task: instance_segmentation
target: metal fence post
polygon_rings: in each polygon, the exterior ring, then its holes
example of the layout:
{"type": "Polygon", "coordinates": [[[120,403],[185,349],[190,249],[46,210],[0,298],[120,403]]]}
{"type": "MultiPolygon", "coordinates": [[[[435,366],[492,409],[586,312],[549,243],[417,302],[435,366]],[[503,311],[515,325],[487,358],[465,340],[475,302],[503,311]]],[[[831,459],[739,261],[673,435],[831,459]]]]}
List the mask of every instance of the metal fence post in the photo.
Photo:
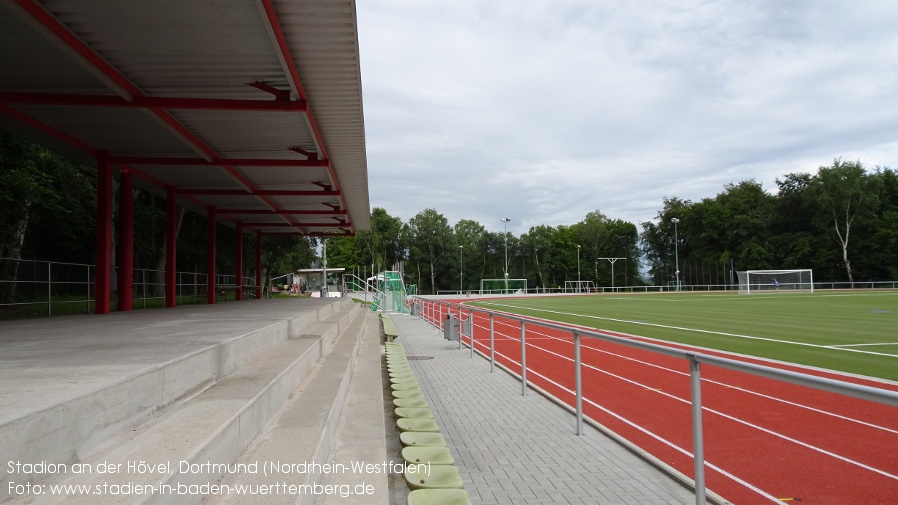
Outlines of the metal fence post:
{"type": "Polygon", "coordinates": [[[474,356],[474,345],[475,341],[474,339],[475,327],[473,317],[474,312],[473,309],[469,309],[469,318],[471,322],[471,332],[469,341],[470,345],[470,357],[473,358],[474,356]]]}
{"type": "Polygon", "coordinates": [[[574,334],[574,350],[575,372],[575,385],[576,407],[576,433],[578,436],[583,435],[583,415],[581,361],[581,338],[579,333],[575,331],[574,334]]]}
{"type": "Polygon", "coordinates": [[[494,334],[494,316],[491,312],[489,315],[490,341],[490,372],[493,373],[495,366],[495,357],[494,334]]]}
{"type": "MultiPolygon", "coordinates": [[[[52,270],[51,272],[52,263],[48,261],[48,277],[47,281],[48,287],[48,316],[52,316],[52,270]]],[[[88,304],[88,314],[89,312],[89,302],[88,304]]]]}
{"type": "Polygon", "coordinates": [[[695,481],[695,497],[697,505],[705,505],[706,499],[704,464],[704,454],[702,414],[700,371],[700,364],[697,360],[694,355],[689,355],[690,365],[690,384],[691,388],[693,445],[695,481]]]}
{"type": "Polygon", "coordinates": [[[522,392],[522,396],[527,396],[527,375],[526,354],[525,331],[525,321],[521,320],[520,328],[521,350],[521,374],[522,392]]]}
{"type": "Polygon", "coordinates": [[[462,323],[463,319],[462,308],[459,303],[458,310],[458,327],[457,325],[458,333],[458,349],[461,350],[462,346],[463,325],[462,323]]]}

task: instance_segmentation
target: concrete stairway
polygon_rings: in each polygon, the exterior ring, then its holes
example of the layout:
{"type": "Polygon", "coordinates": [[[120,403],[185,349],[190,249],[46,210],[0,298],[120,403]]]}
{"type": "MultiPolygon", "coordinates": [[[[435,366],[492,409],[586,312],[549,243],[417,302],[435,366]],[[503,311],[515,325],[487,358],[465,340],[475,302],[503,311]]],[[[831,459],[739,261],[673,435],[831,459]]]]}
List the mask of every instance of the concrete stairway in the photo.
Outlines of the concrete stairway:
{"type": "MultiPolygon", "coordinates": [[[[351,390],[364,386],[352,382],[362,343],[368,344],[365,359],[376,356],[379,373],[379,330],[376,317],[355,303],[348,301],[322,306],[304,315],[192,353],[73,401],[41,418],[0,425],[0,448],[9,447],[3,461],[62,462],[50,475],[12,471],[5,475],[0,500],[9,503],[136,503],[194,504],[206,501],[260,502],[259,490],[243,496],[221,494],[224,487],[239,483],[253,483],[268,486],[280,484],[320,484],[323,472],[296,473],[302,463],[326,464],[332,460],[341,411],[351,390]],[[287,474],[262,474],[273,461],[280,461],[279,469],[292,469],[287,474]],[[9,481],[29,487],[24,495],[19,488],[7,488],[9,481]],[[77,458],[64,457],[74,450],[77,458]],[[78,486],[67,489],[53,486],[78,486]]],[[[312,503],[318,494],[296,494],[264,497],[264,503],[312,503]]],[[[380,434],[373,445],[383,447],[382,415],[380,434]]],[[[381,458],[375,447],[370,457],[381,458]]],[[[384,492],[386,485],[376,484],[384,492]]],[[[364,497],[369,504],[373,496],[364,497]]]]}

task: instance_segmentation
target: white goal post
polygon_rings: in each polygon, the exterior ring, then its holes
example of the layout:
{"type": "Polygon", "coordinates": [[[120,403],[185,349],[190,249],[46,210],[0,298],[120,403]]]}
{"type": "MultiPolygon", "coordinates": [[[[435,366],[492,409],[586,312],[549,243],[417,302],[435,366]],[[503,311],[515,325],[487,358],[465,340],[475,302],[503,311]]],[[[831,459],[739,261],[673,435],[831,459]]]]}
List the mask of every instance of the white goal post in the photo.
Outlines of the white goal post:
{"type": "Polygon", "coordinates": [[[813,275],[811,269],[798,269],[794,270],[750,270],[737,272],[739,280],[739,294],[748,294],[762,292],[775,292],[780,291],[813,293],[813,275]]]}
{"type": "Polygon", "coordinates": [[[564,293],[591,293],[595,292],[595,287],[593,281],[587,281],[565,281],[564,293]]]}
{"type": "Polygon", "coordinates": [[[480,290],[480,294],[527,294],[527,279],[481,279],[480,290]]]}

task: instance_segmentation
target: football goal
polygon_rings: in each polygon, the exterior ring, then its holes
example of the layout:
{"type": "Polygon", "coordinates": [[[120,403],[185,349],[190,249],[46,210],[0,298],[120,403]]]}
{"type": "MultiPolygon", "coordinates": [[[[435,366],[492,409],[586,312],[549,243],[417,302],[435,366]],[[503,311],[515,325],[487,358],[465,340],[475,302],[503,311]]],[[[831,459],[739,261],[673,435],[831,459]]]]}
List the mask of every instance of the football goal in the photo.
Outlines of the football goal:
{"type": "Polygon", "coordinates": [[[595,291],[595,287],[593,281],[582,280],[584,281],[565,281],[565,293],[591,293],[595,291]]]}
{"type": "Polygon", "coordinates": [[[527,294],[527,279],[496,279],[481,279],[480,288],[480,294],[527,294]]]}
{"type": "Polygon", "coordinates": [[[737,272],[739,280],[739,294],[780,291],[813,293],[813,275],[811,269],[799,269],[797,270],[753,270],[737,272]]]}

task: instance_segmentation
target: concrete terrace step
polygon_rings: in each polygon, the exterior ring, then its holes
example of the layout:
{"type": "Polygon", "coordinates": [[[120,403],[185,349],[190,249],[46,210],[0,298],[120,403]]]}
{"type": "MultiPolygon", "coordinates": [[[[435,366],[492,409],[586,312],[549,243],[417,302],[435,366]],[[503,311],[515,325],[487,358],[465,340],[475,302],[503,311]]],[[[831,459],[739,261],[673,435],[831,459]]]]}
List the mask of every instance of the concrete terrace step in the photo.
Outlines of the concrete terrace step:
{"type": "MultiPolygon", "coordinates": [[[[376,314],[370,314],[363,333],[357,360],[349,388],[345,406],[337,429],[334,449],[329,461],[346,463],[361,462],[378,464],[389,461],[385,437],[385,423],[383,414],[382,353],[380,327],[376,314]]],[[[339,492],[333,492],[317,498],[316,505],[386,505],[390,502],[389,487],[389,475],[369,472],[363,474],[345,473],[332,473],[323,476],[321,484],[340,491],[372,491],[372,494],[345,496],[339,492]]]]}
{"type": "MultiPolygon", "coordinates": [[[[359,388],[380,387],[379,340],[380,331],[377,316],[366,311],[335,344],[331,353],[319,363],[263,433],[237,461],[237,469],[220,480],[222,492],[207,499],[205,505],[259,503],[261,499],[266,504],[323,503],[330,494],[323,485],[341,485],[332,480],[334,471],[340,472],[338,479],[349,478],[355,483],[361,483],[369,475],[351,475],[352,460],[371,457],[382,463],[385,456],[383,422],[380,410],[365,407],[372,399],[359,397],[359,388]],[[347,431],[355,429],[352,422],[355,416],[381,422],[380,426],[366,426],[360,435],[363,446],[347,449],[347,431]],[[234,494],[236,486],[246,486],[247,494],[234,494]],[[356,366],[360,359],[365,361],[364,366],[356,366]],[[345,472],[337,465],[345,465],[345,472]],[[272,462],[276,469],[271,473],[272,462]]],[[[366,480],[376,494],[345,498],[341,503],[386,504],[386,475],[380,475],[366,480]]]]}
{"type": "MultiPolygon", "coordinates": [[[[45,492],[57,484],[90,486],[90,494],[73,493],[13,496],[7,503],[199,503],[204,497],[195,493],[173,495],[179,485],[204,484],[218,480],[223,466],[234,461],[257,435],[342,333],[346,332],[362,312],[358,305],[349,302],[322,306],[289,320],[274,322],[261,330],[199,350],[142,374],[73,401],[68,423],[85,425],[95,424],[125,427],[115,434],[108,428],[92,435],[106,434],[107,438],[94,444],[100,449],[63,465],[68,474],[56,474],[39,482],[45,492]],[[141,424],[116,421],[106,404],[128,404],[133,413],[144,413],[141,424]],[[199,473],[184,472],[183,461],[210,470],[199,473]],[[148,382],[140,379],[143,375],[158,376],[148,382]],[[79,465],[90,472],[74,474],[79,465]],[[218,464],[217,468],[202,467],[205,463],[218,464]],[[110,464],[117,472],[108,472],[110,464]]],[[[13,460],[36,462],[61,460],[32,452],[29,456],[13,460]]],[[[8,475],[8,481],[20,480],[22,476],[8,475]]],[[[13,442],[0,438],[0,444],[13,442]]]]}

